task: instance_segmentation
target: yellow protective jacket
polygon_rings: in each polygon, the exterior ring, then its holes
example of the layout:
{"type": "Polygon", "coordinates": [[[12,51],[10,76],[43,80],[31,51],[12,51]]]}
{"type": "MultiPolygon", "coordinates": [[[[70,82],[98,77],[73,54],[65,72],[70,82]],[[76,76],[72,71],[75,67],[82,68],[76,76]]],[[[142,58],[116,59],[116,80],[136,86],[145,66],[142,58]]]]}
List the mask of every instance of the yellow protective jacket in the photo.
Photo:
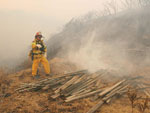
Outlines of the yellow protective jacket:
{"type": "Polygon", "coordinates": [[[32,60],[34,59],[41,58],[45,53],[46,51],[47,53],[47,49],[44,43],[42,42],[44,41],[39,40],[41,41],[39,41],[35,39],[32,43],[32,49],[30,53],[30,56],[33,57],[32,60]],[[39,44],[43,47],[39,49],[36,45],[36,44],[39,44]]]}

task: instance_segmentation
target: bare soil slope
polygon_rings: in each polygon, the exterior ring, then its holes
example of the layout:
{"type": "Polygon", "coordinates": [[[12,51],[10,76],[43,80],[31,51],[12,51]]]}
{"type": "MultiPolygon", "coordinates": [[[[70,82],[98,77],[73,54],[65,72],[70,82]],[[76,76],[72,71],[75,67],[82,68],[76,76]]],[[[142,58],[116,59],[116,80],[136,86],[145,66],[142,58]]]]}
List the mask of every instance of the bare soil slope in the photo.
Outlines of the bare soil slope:
{"type": "MultiPolygon", "coordinates": [[[[52,99],[51,96],[53,92],[52,90],[43,91],[31,92],[27,92],[21,93],[15,92],[15,89],[19,87],[20,85],[24,83],[28,83],[37,81],[32,78],[31,73],[31,69],[27,69],[10,75],[5,75],[5,74],[1,72],[0,75],[0,113],[86,113],[91,107],[95,105],[98,101],[94,101],[93,102],[91,98],[87,98],[76,100],[72,102],[65,103],[62,98],[58,98],[55,100],[52,99]]],[[[106,104],[100,109],[98,109],[97,113],[131,113],[131,107],[130,102],[127,96],[128,95],[124,95],[126,96],[114,98],[113,101],[108,104],[106,104]]],[[[59,76],[64,74],[65,73],[73,72],[78,70],[75,65],[69,63],[62,59],[56,58],[50,61],[52,73],[54,73],[54,76],[59,76]]],[[[148,67],[137,71],[136,73],[132,74],[132,76],[137,75],[139,75],[144,77],[147,78],[142,80],[146,83],[150,83],[150,77],[148,76],[150,73],[150,67],[148,67]]],[[[122,77],[114,77],[109,76],[111,77],[104,77],[103,80],[100,80],[101,83],[108,86],[112,84],[116,81],[122,77]]],[[[44,75],[43,71],[40,71],[41,76],[40,80],[46,78],[44,75]]],[[[140,113],[136,107],[133,112],[136,113],[140,113]]],[[[146,113],[149,113],[150,111],[147,110],[146,113]]]]}

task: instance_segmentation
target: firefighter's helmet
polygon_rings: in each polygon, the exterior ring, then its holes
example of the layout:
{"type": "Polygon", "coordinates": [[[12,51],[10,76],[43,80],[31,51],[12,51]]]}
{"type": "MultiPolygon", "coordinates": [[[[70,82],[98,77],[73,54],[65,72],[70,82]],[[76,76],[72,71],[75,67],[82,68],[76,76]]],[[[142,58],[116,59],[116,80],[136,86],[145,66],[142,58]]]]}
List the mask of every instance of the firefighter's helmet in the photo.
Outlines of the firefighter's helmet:
{"type": "Polygon", "coordinates": [[[40,37],[42,37],[42,33],[41,32],[37,32],[35,36],[35,38],[40,37]]]}

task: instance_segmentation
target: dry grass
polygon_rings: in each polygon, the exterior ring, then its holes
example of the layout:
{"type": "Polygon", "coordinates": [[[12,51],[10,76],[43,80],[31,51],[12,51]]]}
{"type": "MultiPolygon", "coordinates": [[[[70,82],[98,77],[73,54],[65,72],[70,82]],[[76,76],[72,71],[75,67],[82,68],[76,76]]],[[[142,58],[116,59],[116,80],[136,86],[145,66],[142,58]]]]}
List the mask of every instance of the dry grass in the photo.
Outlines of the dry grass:
{"type": "Polygon", "coordinates": [[[144,98],[143,97],[141,101],[137,103],[138,111],[139,109],[140,113],[145,113],[145,111],[150,109],[149,102],[150,102],[148,97],[144,98]]]}
{"type": "Polygon", "coordinates": [[[145,111],[150,109],[150,108],[149,104],[150,100],[147,96],[145,97],[147,98],[143,98],[143,96],[145,96],[144,94],[141,98],[140,96],[137,95],[139,95],[137,90],[133,88],[130,87],[128,90],[127,94],[131,104],[132,109],[132,113],[133,113],[133,108],[137,108],[137,110],[141,113],[145,113],[145,111]]]}
{"type": "Polygon", "coordinates": [[[1,95],[5,94],[7,90],[10,85],[10,79],[9,79],[5,70],[1,68],[0,71],[0,95],[1,95]]]}
{"type": "MultiPolygon", "coordinates": [[[[64,101],[60,98],[54,100],[50,98],[53,93],[53,91],[49,90],[48,91],[38,92],[36,92],[16,93],[6,98],[2,98],[2,100],[0,96],[0,111],[1,113],[6,112],[15,112],[28,113],[26,112],[35,113],[33,112],[40,113],[86,113],[90,108],[96,104],[99,100],[95,102],[91,101],[89,98],[81,99],[68,103],[62,102],[64,101]]],[[[129,89],[126,96],[121,96],[121,98],[117,98],[113,100],[110,104],[104,105],[99,109],[98,109],[97,113],[131,113],[131,106],[132,108],[134,113],[150,113],[148,107],[150,108],[149,103],[149,99],[143,98],[141,97],[144,97],[141,92],[136,90],[133,88],[129,88],[129,89]],[[138,98],[140,94],[141,98],[138,98]],[[127,98],[125,97],[128,96],[127,98]]],[[[4,70],[0,70],[0,94],[4,93],[4,95],[8,91],[13,92],[21,83],[28,82],[34,82],[36,81],[31,79],[31,68],[29,69],[23,70],[16,73],[10,74],[12,75],[7,75],[4,70]],[[10,88],[9,89],[9,90],[6,89],[10,88]],[[12,79],[12,84],[11,82],[12,79]]],[[[60,64],[60,61],[56,61],[59,63],[54,62],[53,64],[51,61],[52,67],[52,71],[56,73],[60,72],[61,73],[65,70],[70,71],[70,67],[66,63],[65,65],[63,60],[60,64]],[[66,65],[68,66],[63,66],[66,65]]],[[[111,86],[111,85],[112,78],[104,78],[106,79],[100,81],[100,83],[106,82],[105,83],[105,85],[111,86]],[[111,79],[111,81],[110,80],[107,82],[108,79],[111,79]]],[[[44,79],[45,76],[42,73],[40,77],[44,79]]],[[[150,72],[150,68],[145,72],[150,72]]],[[[150,82],[150,79],[145,79],[149,82],[150,82]]],[[[75,70],[74,66],[72,66],[73,68],[71,69],[75,70]]]]}
{"type": "Polygon", "coordinates": [[[132,109],[132,113],[133,113],[133,109],[136,105],[136,101],[138,100],[137,94],[137,90],[130,87],[128,90],[127,94],[131,104],[132,109]]]}

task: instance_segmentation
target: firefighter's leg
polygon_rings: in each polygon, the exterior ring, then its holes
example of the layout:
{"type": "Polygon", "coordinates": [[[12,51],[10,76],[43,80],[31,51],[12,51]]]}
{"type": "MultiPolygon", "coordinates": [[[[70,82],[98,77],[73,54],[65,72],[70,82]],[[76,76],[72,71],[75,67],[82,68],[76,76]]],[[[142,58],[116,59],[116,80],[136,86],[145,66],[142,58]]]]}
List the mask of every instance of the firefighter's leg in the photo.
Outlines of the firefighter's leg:
{"type": "Polygon", "coordinates": [[[50,66],[48,60],[44,57],[42,57],[41,62],[43,64],[44,68],[46,74],[50,74],[50,66]]]}
{"type": "Polygon", "coordinates": [[[41,59],[35,59],[33,60],[32,69],[32,74],[34,77],[37,73],[37,70],[40,60],[41,59]]]}

